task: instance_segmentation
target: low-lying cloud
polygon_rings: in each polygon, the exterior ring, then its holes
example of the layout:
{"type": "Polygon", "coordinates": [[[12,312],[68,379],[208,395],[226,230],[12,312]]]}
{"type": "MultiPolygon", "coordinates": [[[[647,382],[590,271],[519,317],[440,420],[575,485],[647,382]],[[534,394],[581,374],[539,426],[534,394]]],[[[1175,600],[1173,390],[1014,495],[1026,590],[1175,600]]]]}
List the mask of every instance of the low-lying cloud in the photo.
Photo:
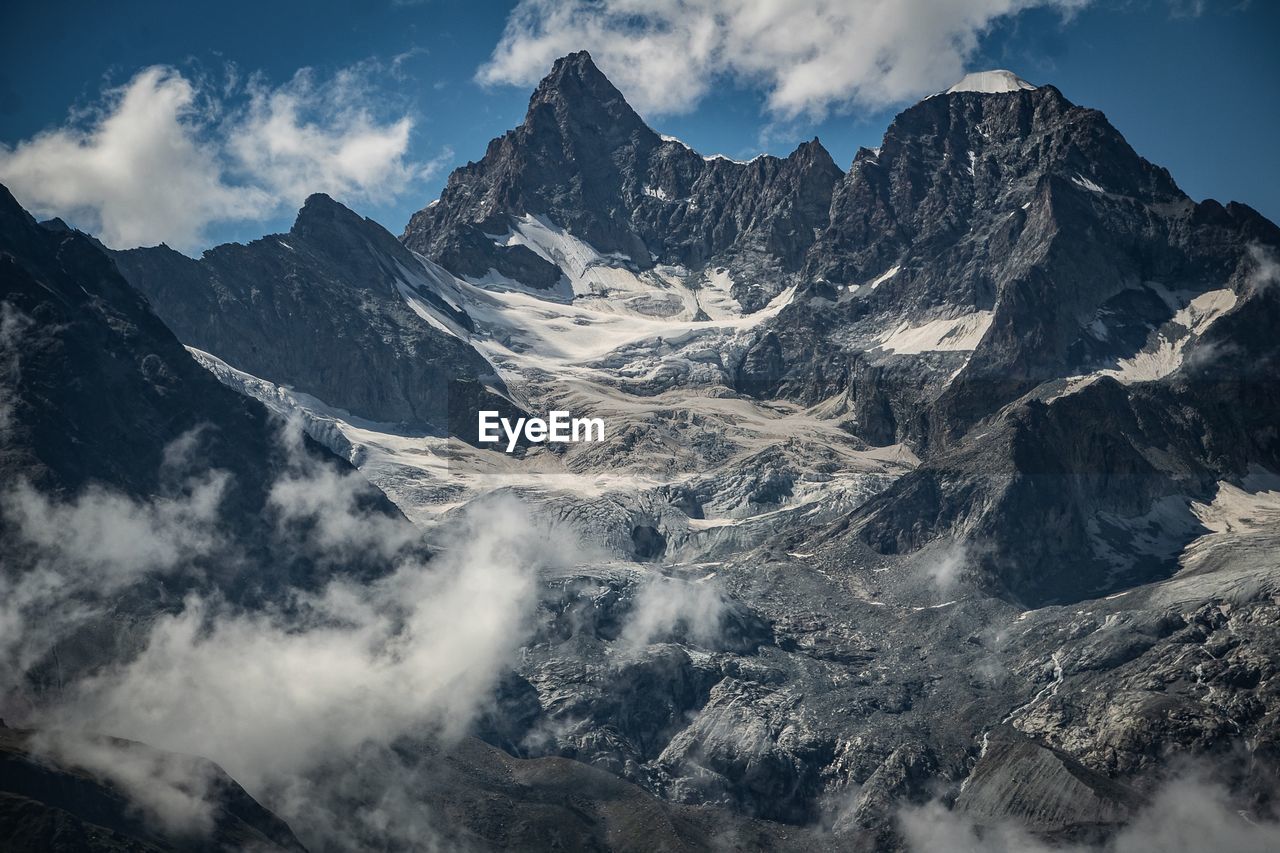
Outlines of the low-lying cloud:
{"type": "Polygon", "coordinates": [[[804,114],[815,116],[856,106],[881,107],[936,92],[962,77],[981,37],[994,23],[1032,8],[1052,8],[1067,15],[1088,4],[1089,0],[918,0],[708,0],[521,0],[509,17],[498,46],[476,75],[481,82],[527,85],[537,81],[559,55],[586,48],[637,109],[647,114],[688,112],[706,97],[718,80],[734,80],[765,89],[768,112],[786,120],[804,114]]]}
{"type": "Polygon", "coordinates": [[[242,220],[258,221],[299,206],[309,193],[325,192],[350,202],[387,200],[413,187],[428,167],[411,159],[408,142],[415,122],[406,112],[382,116],[369,107],[382,101],[373,66],[345,68],[327,79],[306,68],[279,86],[256,75],[243,80],[230,71],[225,84],[159,64],[140,70],[126,84],[105,90],[96,105],[73,112],[66,122],[10,147],[0,146],[0,178],[27,208],[42,216],[60,216],[91,232],[113,249],[164,242],[187,251],[201,247],[212,224],[242,220]]]}
{"type": "Polygon", "coordinates": [[[16,388],[21,375],[21,341],[26,330],[32,323],[31,318],[8,302],[0,302],[0,439],[3,439],[11,426],[16,398],[16,388]]]}
{"type": "Polygon", "coordinates": [[[453,738],[463,733],[523,638],[532,608],[533,580],[527,543],[533,529],[519,504],[489,505],[482,519],[471,517],[460,527],[457,544],[426,564],[407,560],[390,576],[368,584],[336,579],[317,595],[300,595],[289,613],[238,612],[217,601],[192,596],[179,614],[158,620],[147,648],[135,661],[82,682],[75,700],[62,712],[68,720],[160,747],[214,757],[238,780],[259,791],[306,772],[318,758],[350,753],[368,740],[386,743],[405,732],[426,728],[453,738]]]}
{"type": "MultiPolygon", "coordinates": [[[[239,611],[214,598],[191,596],[178,614],[158,619],[144,651],[135,660],[83,680],[50,719],[60,729],[104,731],[168,750],[211,757],[258,798],[288,820],[322,807],[339,809],[352,792],[342,773],[359,771],[358,755],[367,750],[384,751],[402,737],[424,737],[443,743],[462,736],[489,701],[496,681],[509,665],[531,627],[537,566],[570,558],[562,542],[547,538],[518,502],[492,501],[462,519],[438,555],[426,563],[406,558],[391,575],[369,583],[337,579],[315,594],[298,593],[286,613],[239,611]]],[[[389,790],[363,787],[365,802],[392,808],[389,790]]],[[[388,766],[386,784],[406,769],[388,766]]],[[[143,795],[144,804],[167,794],[164,790],[143,795]]]]}
{"type": "Polygon", "coordinates": [[[50,730],[35,734],[29,744],[32,752],[44,759],[82,771],[107,782],[127,796],[133,809],[144,822],[157,824],[173,836],[206,837],[214,828],[213,787],[217,774],[215,766],[208,760],[193,756],[155,750],[139,744],[64,730],[50,730]]]}
{"type": "Polygon", "coordinates": [[[150,575],[188,568],[199,558],[219,552],[227,560],[236,559],[218,527],[219,508],[228,484],[226,472],[208,471],[179,485],[173,493],[142,501],[97,486],[72,499],[62,500],[45,495],[23,480],[0,492],[0,513],[6,520],[6,553],[0,559],[0,710],[21,693],[20,684],[24,673],[43,659],[59,641],[111,607],[112,597],[150,575]]]}
{"type": "Polygon", "coordinates": [[[1201,778],[1192,771],[1166,782],[1124,828],[1103,844],[1050,843],[1034,836],[1013,821],[980,827],[936,801],[899,812],[899,827],[909,853],[1157,853],[1202,853],[1211,849],[1238,853],[1266,853],[1280,848],[1280,823],[1250,816],[1233,806],[1225,788],[1201,778]]]}
{"type": "Polygon", "coordinates": [[[207,832],[216,806],[209,762],[185,756],[210,758],[286,820],[331,809],[336,816],[357,789],[369,809],[370,833],[389,821],[417,825],[428,814],[420,809],[389,815],[400,801],[392,792],[346,778],[371,751],[384,759],[386,785],[413,769],[397,766],[395,744],[408,737],[445,745],[467,733],[478,715],[490,708],[495,687],[532,629],[539,567],[577,562],[576,540],[535,520],[516,498],[498,497],[472,503],[431,544],[429,558],[415,527],[368,502],[368,484],[357,473],[307,460],[297,422],[289,422],[280,435],[291,461],[270,490],[269,507],[281,536],[300,525],[309,531],[317,552],[328,552],[336,571],[317,591],[295,589],[265,608],[250,609],[231,603],[205,584],[178,605],[146,614],[134,651],[42,696],[25,696],[24,673],[90,618],[104,618],[113,596],[154,575],[240,553],[221,528],[220,509],[229,478],[216,472],[198,476],[199,433],[175,441],[165,453],[166,476],[187,475],[178,493],[143,501],[98,488],[70,500],[57,500],[24,483],[8,490],[3,516],[26,552],[20,564],[5,555],[0,578],[0,651],[4,652],[0,704],[9,722],[41,729],[38,749],[61,765],[82,768],[127,794],[140,814],[173,832],[207,832]],[[357,578],[341,571],[342,556],[378,550],[394,567],[379,579],[357,578]],[[98,734],[139,741],[153,749],[136,749],[98,734]]]}
{"type": "Polygon", "coordinates": [[[965,543],[955,542],[935,554],[923,565],[923,574],[941,596],[948,597],[955,593],[960,586],[965,571],[969,563],[969,553],[965,543]]]}
{"type": "Polygon", "coordinates": [[[718,588],[708,583],[690,583],[654,575],[642,582],[635,594],[633,604],[619,639],[623,651],[635,652],[654,642],[666,642],[676,638],[699,645],[713,645],[719,639],[727,612],[726,603],[718,588]]]}

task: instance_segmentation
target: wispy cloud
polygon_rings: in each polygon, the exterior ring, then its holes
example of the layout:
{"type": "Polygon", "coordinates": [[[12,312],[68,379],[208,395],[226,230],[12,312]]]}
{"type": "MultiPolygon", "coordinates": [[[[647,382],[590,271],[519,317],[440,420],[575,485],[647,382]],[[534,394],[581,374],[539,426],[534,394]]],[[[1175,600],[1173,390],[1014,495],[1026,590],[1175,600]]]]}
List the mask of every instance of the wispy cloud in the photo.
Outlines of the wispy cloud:
{"type": "Polygon", "coordinates": [[[718,639],[727,611],[725,601],[718,588],[707,584],[688,583],[658,576],[649,577],[639,585],[625,626],[619,639],[621,647],[631,654],[656,641],[665,642],[676,636],[699,645],[711,645],[718,639]]]}
{"type": "Polygon", "coordinates": [[[268,510],[284,537],[303,527],[317,556],[340,564],[353,555],[379,552],[393,568],[375,581],[336,572],[320,590],[293,590],[274,606],[250,611],[232,604],[205,584],[163,613],[150,614],[126,660],[75,673],[56,695],[23,697],[26,672],[89,620],[99,619],[118,593],[204,556],[235,558],[235,544],[224,530],[220,509],[226,476],[189,470],[198,460],[199,433],[184,436],[166,450],[166,466],[188,479],[180,494],[140,501],[98,488],[70,501],[58,501],[25,484],[9,490],[1,508],[24,555],[0,554],[0,709],[7,718],[51,732],[42,747],[62,763],[85,768],[121,789],[146,816],[176,831],[206,832],[210,814],[207,763],[145,751],[122,755],[120,744],[74,733],[86,731],[128,737],[162,749],[214,758],[237,780],[286,818],[342,813],[352,790],[383,811],[401,809],[381,822],[408,826],[425,819],[419,805],[394,797],[399,768],[393,746],[404,737],[426,737],[439,744],[461,736],[492,701],[494,688],[534,625],[539,567],[574,564],[582,558],[574,537],[535,520],[514,498],[498,497],[474,503],[433,540],[430,560],[419,545],[420,532],[402,518],[371,510],[363,477],[315,461],[304,451],[298,423],[288,422],[279,439],[291,460],[270,491],[268,510]],[[370,750],[384,758],[383,790],[362,776],[359,756],[370,750]]]}
{"type": "Polygon", "coordinates": [[[273,85],[258,74],[243,78],[231,67],[219,82],[162,65],[145,68],[122,86],[105,90],[92,108],[73,112],[66,122],[10,147],[0,146],[0,178],[26,206],[41,215],[64,216],[116,248],[165,242],[187,251],[200,246],[212,224],[240,220],[260,220],[300,205],[308,194],[322,191],[348,201],[385,201],[413,187],[423,167],[409,157],[409,140],[415,122],[402,110],[387,115],[370,106],[386,102],[377,84],[378,67],[364,63],[323,78],[306,68],[282,85],[273,85]]]}
{"type": "Polygon", "coordinates": [[[1208,781],[1192,768],[1161,786],[1127,826],[1106,842],[1098,844],[1073,844],[1051,843],[1036,837],[1014,821],[978,826],[936,801],[920,806],[907,807],[899,812],[898,819],[907,850],[913,853],[1105,853],[1193,853],[1210,850],[1231,851],[1235,853],[1263,853],[1280,847],[1280,824],[1267,820],[1255,819],[1236,809],[1223,786],[1208,781]]]}
{"type": "Polygon", "coordinates": [[[150,749],[138,744],[63,730],[38,732],[29,744],[35,754],[60,764],[76,768],[104,781],[125,794],[133,807],[147,822],[151,822],[178,836],[201,837],[211,832],[214,826],[213,788],[217,775],[215,765],[202,758],[150,749]]]}
{"type": "Polygon", "coordinates": [[[1089,0],[846,0],[521,0],[509,17],[501,40],[477,75],[480,82],[530,84],[545,73],[556,56],[586,48],[639,111],[653,114],[689,111],[709,93],[717,79],[729,78],[765,89],[768,110],[775,118],[786,119],[855,106],[879,107],[937,91],[962,76],[982,34],[997,21],[1030,8],[1049,7],[1070,15],[1089,0]]]}

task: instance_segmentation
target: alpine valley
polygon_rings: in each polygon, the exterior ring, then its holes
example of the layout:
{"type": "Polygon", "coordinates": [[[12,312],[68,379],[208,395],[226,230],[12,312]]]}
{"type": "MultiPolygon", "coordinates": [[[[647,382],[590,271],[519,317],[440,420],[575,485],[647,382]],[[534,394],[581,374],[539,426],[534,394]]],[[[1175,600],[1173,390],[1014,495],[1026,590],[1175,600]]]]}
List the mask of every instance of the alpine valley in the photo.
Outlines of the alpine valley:
{"type": "Polygon", "coordinates": [[[1102,114],[1005,71],[979,72],[907,109],[843,170],[815,138],[785,158],[705,156],[651,129],[583,51],[558,60],[533,94],[524,121],[459,170],[397,237],[324,194],[308,198],[290,231],[188,257],[165,246],[114,252],[57,221],[36,223],[7,192],[0,199],[0,467],[2,478],[0,845],[9,850],[1040,850],[1276,850],[1280,828],[1280,229],[1247,206],[1189,199],[1167,171],[1142,159],[1102,114]],[[606,422],[605,442],[486,446],[475,439],[479,410],[521,415],[565,411],[606,422]],[[1179,813],[1207,834],[1169,834],[1179,813]],[[197,699],[167,706],[157,684],[197,699]]]}

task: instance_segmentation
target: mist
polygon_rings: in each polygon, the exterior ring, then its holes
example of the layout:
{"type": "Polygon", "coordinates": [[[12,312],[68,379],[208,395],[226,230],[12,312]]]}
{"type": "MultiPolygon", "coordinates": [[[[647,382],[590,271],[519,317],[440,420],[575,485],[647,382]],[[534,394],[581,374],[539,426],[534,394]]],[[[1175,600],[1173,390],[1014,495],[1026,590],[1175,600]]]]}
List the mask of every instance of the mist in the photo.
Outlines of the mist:
{"type": "MultiPolygon", "coordinates": [[[[177,493],[143,502],[99,487],[63,502],[21,482],[4,496],[6,516],[33,558],[23,571],[11,565],[4,574],[0,624],[8,718],[43,732],[33,745],[53,760],[85,770],[127,794],[140,813],[174,831],[201,832],[210,827],[209,763],[193,755],[214,760],[255,797],[287,820],[315,815],[323,802],[350,794],[346,773],[360,773],[361,755],[381,755],[383,791],[361,784],[362,796],[386,813],[374,824],[409,826],[424,821],[421,805],[393,795],[396,777],[411,770],[397,766],[389,747],[405,737],[445,747],[467,734],[532,628],[538,569],[575,562],[581,556],[574,538],[535,521],[525,506],[509,496],[472,503],[439,538],[423,549],[420,532],[399,516],[370,511],[362,501],[370,487],[358,474],[307,461],[296,422],[283,427],[280,439],[292,451],[289,465],[269,490],[281,537],[310,532],[296,544],[335,564],[371,549],[393,560],[391,573],[371,581],[333,572],[329,581],[314,591],[295,589],[264,609],[248,610],[209,590],[190,594],[174,610],[155,615],[135,657],[102,667],[34,704],[15,700],[26,670],[84,621],[107,610],[114,595],[152,576],[190,567],[194,558],[235,554],[218,521],[230,477],[220,471],[186,479],[177,493]],[[123,738],[180,755],[164,759],[97,736],[123,738]]],[[[166,453],[166,465],[177,469],[197,464],[198,441],[183,439],[166,453]]],[[[298,822],[300,835],[314,823],[298,822]]]]}

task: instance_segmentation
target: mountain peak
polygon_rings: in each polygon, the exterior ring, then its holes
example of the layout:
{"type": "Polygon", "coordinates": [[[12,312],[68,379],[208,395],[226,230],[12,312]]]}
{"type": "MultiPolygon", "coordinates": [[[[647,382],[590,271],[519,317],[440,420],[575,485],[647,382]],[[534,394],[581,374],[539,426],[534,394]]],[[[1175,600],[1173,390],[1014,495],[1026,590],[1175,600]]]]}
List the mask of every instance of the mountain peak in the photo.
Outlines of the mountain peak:
{"type": "Polygon", "coordinates": [[[603,74],[595,64],[588,50],[580,50],[562,56],[553,62],[551,76],[570,74],[581,76],[595,75],[604,78],[603,74]]]}
{"type": "Polygon", "coordinates": [[[325,193],[314,193],[306,199],[295,220],[290,232],[296,234],[323,229],[329,224],[347,219],[353,219],[359,222],[363,220],[360,216],[325,193]]]}
{"type": "Polygon", "coordinates": [[[946,90],[946,94],[964,92],[989,93],[1003,93],[1024,90],[1033,90],[1037,88],[1010,71],[1001,69],[969,73],[958,82],[946,90]]]}
{"type": "Polygon", "coordinates": [[[584,50],[562,56],[554,62],[550,71],[539,84],[532,97],[531,102],[552,100],[556,95],[568,98],[577,95],[594,97],[605,101],[615,97],[622,98],[621,94],[595,64],[589,52],[584,50]]]}
{"type": "Polygon", "coordinates": [[[643,122],[626,101],[622,94],[595,64],[590,54],[583,50],[562,57],[556,60],[547,76],[541,81],[531,98],[529,108],[530,118],[540,106],[549,105],[559,114],[567,113],[577,115],[598,114],[610,123],[630,127],[643,122]]]}

